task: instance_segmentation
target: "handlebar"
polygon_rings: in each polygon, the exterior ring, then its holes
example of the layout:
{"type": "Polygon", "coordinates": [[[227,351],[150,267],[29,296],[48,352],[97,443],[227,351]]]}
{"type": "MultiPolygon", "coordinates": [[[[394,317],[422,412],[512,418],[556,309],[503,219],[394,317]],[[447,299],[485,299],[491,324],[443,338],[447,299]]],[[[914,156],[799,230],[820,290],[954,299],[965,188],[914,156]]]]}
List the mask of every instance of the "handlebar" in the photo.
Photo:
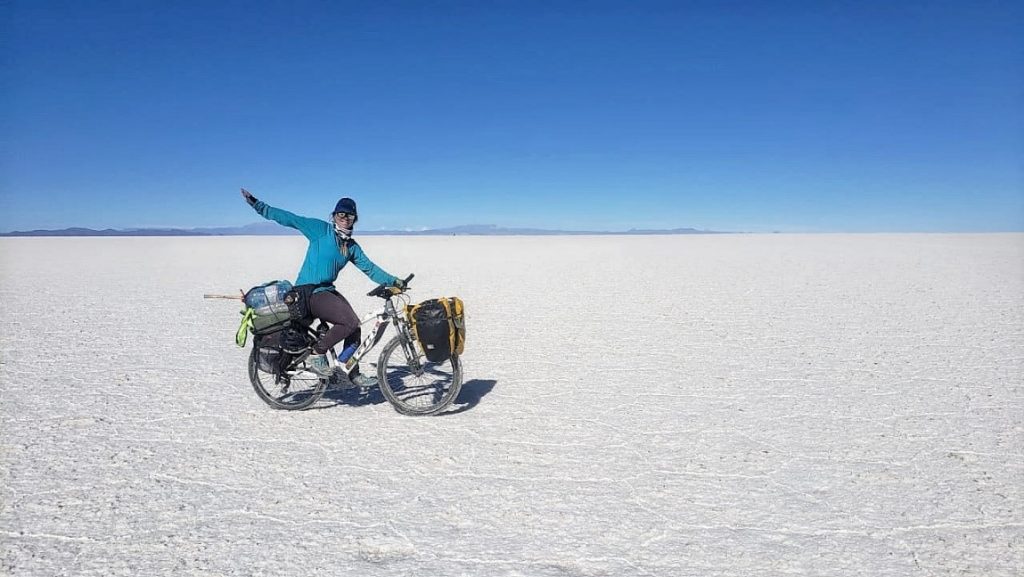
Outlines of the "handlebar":
{"type": "MultiPolygon", "coordinates": [[[[387,299],[399,293],[392,292],[393,287],[381,284],[366,294],[369,296],[374,296],[387,299]]],[[[403,292],[409,288],[409,284],[415,275],[410,273],[403,281],[405,288],[399,292],[403,292]]]]}

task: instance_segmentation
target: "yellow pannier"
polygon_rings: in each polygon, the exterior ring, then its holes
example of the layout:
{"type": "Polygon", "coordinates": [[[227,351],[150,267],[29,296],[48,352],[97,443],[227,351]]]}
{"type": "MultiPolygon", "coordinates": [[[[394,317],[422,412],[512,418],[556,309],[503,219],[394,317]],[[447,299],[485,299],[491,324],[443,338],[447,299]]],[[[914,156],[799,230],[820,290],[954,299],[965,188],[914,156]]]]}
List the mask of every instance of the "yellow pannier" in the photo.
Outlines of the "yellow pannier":
{"type": "Polygon", "coordinates": [[[457,297],[444,297],[446,298],[431,299],[405,308],[414,336],[421,346],[428,360],[432,362],[443,362],[451,357],[461,355],[464,349],[465,337],[465,318],[463,301],[457,297]]]}

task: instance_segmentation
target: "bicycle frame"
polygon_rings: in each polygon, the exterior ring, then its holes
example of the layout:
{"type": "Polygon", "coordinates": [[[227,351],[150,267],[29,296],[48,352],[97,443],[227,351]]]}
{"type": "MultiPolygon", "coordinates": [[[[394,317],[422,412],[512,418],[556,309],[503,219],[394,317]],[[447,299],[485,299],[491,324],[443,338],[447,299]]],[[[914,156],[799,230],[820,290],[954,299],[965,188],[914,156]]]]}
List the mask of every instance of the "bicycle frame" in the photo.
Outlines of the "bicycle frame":
{"type": "Polygon", "coordinates": [[[375,321],[372,329],[350,358],[343,363],[338,362],[336,354],[332,347],[330,354],[336,365],[342,369],[349,376],[361,359],[380,342],[389,324],[393,324],[402,338],[403,350],[412,371],[417,372],[421,370],[418,356],[415,351],[408,328],[401,317],[397,312],[391,299],[387,299],[383,308],[379,310],[368,314],[361,320],[360,325],[365,324],[371,320],[375,321]]]}

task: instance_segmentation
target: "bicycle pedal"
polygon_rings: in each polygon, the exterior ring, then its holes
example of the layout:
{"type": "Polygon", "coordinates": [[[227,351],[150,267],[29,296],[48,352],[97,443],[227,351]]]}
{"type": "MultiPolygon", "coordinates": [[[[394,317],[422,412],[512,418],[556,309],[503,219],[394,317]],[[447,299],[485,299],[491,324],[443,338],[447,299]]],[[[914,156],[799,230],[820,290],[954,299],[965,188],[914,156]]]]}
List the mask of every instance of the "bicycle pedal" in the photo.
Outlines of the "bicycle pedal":
{"type": "Polygon", "coordinates": [[[342,370],[336,369],[334,373],[330,378],[328,382],[331,385],[343,389],[353,389],[359,387],[353,383],[342,370]]]}

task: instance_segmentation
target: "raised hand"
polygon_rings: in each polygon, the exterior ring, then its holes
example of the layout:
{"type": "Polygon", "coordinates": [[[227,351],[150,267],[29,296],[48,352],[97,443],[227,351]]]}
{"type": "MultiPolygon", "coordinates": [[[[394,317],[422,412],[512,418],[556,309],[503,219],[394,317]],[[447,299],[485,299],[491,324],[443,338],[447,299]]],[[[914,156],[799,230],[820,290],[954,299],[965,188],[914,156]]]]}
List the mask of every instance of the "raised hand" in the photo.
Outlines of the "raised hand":
{"type": "Polygon", "coordinates": [[[258,201],[250,192],[243,188],[241,188],[241,194],[248,204],[253,205],[258,201]]]}

